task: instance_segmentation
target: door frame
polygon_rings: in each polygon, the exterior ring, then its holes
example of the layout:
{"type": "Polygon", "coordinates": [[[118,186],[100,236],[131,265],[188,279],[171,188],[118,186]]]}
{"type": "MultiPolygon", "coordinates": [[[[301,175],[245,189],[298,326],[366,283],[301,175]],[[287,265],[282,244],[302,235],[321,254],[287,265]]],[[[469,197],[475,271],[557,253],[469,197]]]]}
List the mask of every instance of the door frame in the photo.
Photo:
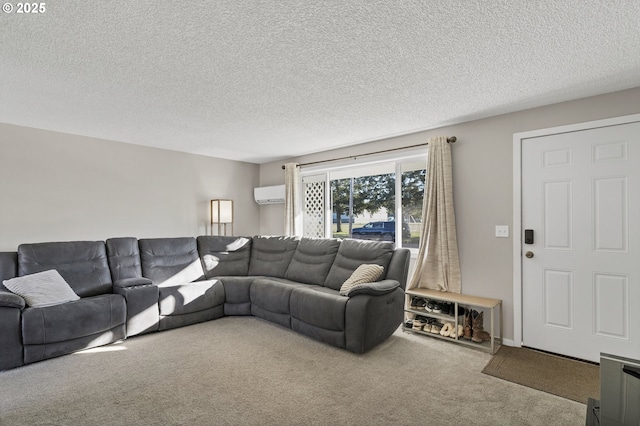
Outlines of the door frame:
{"type": "Polygon", "coordinates": [[[517,133],[513,134],[513,302],[514,346],[521,347],[523,336],[522,265],[522,240],[523,234],[522,219],[522,144],[524,140],[534,138],[593,129],[640,122],[640,114],[634,114],[585,122],[517,133]]]}

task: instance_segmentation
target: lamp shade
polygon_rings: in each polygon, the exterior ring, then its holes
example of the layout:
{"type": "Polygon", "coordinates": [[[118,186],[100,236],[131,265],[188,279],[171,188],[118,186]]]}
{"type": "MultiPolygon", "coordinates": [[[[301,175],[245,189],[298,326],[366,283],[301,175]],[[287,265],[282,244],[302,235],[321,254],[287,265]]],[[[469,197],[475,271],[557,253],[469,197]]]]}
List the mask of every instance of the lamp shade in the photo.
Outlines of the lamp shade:
{"type": "Polygon", "coordinates": [[[211,200],[211,223],[233,223],[233,200],[215,199],[217,200],[211,200]]]}

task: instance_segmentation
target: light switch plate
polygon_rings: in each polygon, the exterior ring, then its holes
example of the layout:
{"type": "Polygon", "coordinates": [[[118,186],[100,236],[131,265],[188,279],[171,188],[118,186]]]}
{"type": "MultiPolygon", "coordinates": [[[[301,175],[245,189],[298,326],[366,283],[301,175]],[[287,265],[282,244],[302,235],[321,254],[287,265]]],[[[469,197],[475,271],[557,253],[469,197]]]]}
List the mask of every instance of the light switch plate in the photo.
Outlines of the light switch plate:
{"type": "Polygon", "coordinates": [[[508,238],[509,236],[509,226],[504,225],[500,225],[495,227],[495,236],[498,238],[508,238]]]}

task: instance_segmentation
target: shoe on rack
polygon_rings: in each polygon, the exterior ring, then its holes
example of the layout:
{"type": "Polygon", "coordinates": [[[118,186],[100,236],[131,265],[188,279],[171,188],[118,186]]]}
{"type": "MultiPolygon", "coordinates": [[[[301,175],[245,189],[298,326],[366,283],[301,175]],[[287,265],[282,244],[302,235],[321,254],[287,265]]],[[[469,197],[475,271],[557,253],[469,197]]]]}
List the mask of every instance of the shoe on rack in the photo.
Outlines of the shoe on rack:
{"type": "Polygon", "coordinates": [[[463,326],[460,324],[458,324],[456,328],[456,326],[453,326],[453,328],[450,333],[449,337],[454,338],[455,340],[456,336],[458,339],[462,337],[464,332],[463,330],[463,326]]]}
{"type": "Polygon", "coordinates": [[[442,302],[441,305],[441,313],[445,315],[449,315],[451,311],[450,310],[450,303],[448,302],[442,302]]]}
{"type": "Polygon", "coordinates": [[[416,296],[415,296],[411,298],[410,308],[416,310],[424,310],[425,308],[426,302],[423,298],[416,296]]]}
{"type": "Polygon", "coordinates": [[[474,309],[472,316],[473,316],[472,321],[472,341],[478,343],[482,343],[483,341],[487,341],[491,340],[491,334],[483,330],[483,316],[484,312],[477,313],[474,309]]]}
{"type": "Polygon", "coordinates": [[[442,324],[436,321],[432,325],[431,323],[431,328],[430,332],[434,334],[439,334],[442,328],[442,324]]]}
{"type": "Polygon", "coordinates": [[[457,333],[457,328],[455,324],[453,326],[452,324],[452,329],[450,330],[449,337],[456,339],[457,333]]]}
{"type": "Polygon", "coordinates": [[[410,300],[410,304],[409,305],[410,309],[414,310],[417,309],[417,305],[416,304],[417,298],[416,296],[412,296],[410,300]]]}
{"type": "Polygon", "coordinates": [[[423,330],[426,332],[433,332],[433,328],[437,321],[435,318],[428,317],[426,320],[426,325],[425,325],[423,330]]]}
{"type": "Polygon", "coordinates": [[[416,304],[417,298],[416,296],[412,296],[410,300],[410,304],[409,305],[410,309],[414,310],[417,309],[417,305],[416,304]]]}
{"type": "Polygon", "coordinates": [[[421,331],[425,325],[426,323],[426,322],[420,319],[417,318],[413,320],[412,329],[414,330],[421,331]]]}
{"type": "Polygon", "coordinates": [[[405,328],[407,328],[412,329],[413,325],[413,319],[406,319],[404,323],[405,328]]]}
{"type": "Polygon", "coordinates": [[[426,302],[425,310],[429,312],[433,312],[434,302],[430,300],[427,299],[426,302]]]}
{"type": "Polygon", "coordinates": [[[464,318],[463,334],[462,335],[465,339],[470,340],[472,339],[472,312],[473,311],[469,310],[465,313],[464,318]]]}
{"type": "Polygon", "coordinates": [[[441,329],[440,334],[441,335],[445,337],[449,337],[451,332],[452,331],[454,326],[452,323],[448,322],[446,322],[441,329]]]}
{"type": "Polygon", "coordinates": [[[434,313],[442,313],[442,306],[443,306],[441,302],[433,302],[432,311],[434,313]]]}

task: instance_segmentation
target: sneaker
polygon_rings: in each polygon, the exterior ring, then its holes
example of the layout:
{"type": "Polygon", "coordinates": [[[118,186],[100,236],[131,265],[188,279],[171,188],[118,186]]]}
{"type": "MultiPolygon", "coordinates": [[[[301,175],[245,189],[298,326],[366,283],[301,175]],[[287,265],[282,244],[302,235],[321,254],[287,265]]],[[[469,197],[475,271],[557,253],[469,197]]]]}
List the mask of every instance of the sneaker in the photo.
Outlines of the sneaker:
{"type": "Polygon", "coordinates": [[[426,322],[420,319],[417,319],[417,318],[413,320],[412,329],[414,330],[421,331],[426,324],[426,322]]]}
{"type": "Polygon", "coordinates": [[[434,334],[439,334],[442,328],[442,324],[436,321],[431,326],[430,332],[434,334]]]}
{"type": "Polygon", "coordinates": [[[412,296],[410,302],[410,309],[417,309],[417,305],[416,303],[418,298],[416,296],[412,296]]]}
{"type": "Polygon", "coordinates": [[[445,315],[448,315],[453,313],[453,311],[451,308],[451,304],[448,302],[443,302],[442,305],[442,311],[441,313],[445,315]]]}
{"type": "Polygon", "coordinates": [[[423,331],[427,332],[431,332],[432,330],[433,324],[438,321],[434,318],[428,317],[426,319],[426,323],[423,328],[423,331]]]}
{"type": "Polygon", "coordinates": [[[433,312],[434,304],[434,302],[430,300],[427,300],[426,303],[425,309],[429,312],[433,312]]]}
{"type": "Polygon", "coordinates": [[[438,302],[434,302],[432,306],[432,312],[435,313],[442,313],[442,303],[438,302]]]}
{"type": "Polygon", "coordinates": [[[418,310],[424,310],[425,308],[426,303],[424,299],[420,297],[414,296],[411,300],[410,307],[411,309],[418,310]]]}
{"type": "Polygon", "coordinates": [[[404,324],[405,326],[405,328],[412,328],[413,326],[413,320],[411,319],[407,319],[404,324]]]}

